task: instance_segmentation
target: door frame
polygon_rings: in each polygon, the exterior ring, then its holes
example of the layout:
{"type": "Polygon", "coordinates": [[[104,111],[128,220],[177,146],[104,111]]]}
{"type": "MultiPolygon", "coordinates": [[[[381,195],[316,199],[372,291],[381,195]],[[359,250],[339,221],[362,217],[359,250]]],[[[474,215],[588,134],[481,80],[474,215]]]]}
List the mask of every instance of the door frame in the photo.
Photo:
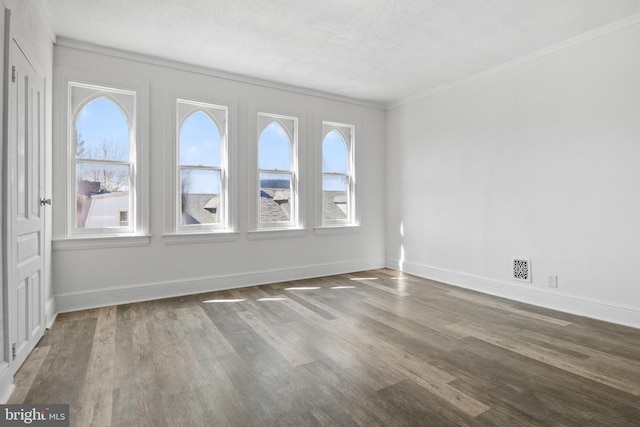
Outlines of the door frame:
{"type": "Polygon", "coordinates": [[[7,222],[6,218],[7,208],[6,186],[7,170],[5,164],[8,135],[8,128],[6,124],[8,98],[7,93],[8,84],[7,71],[10,65],[8,42],[11,36],[10,31],[10,22],[11,12],[8,8],[2,7],[0,39],[0,49],[2,49],[2,67],[0,67],[0,78],[2,82],[0,86],[0,93],[2,101],[0,119],[0,127],[2,131],[2,148],[0,152],[0,176],[3,183],[0,187],[0,216],[1,220],[0,229],[0,263],[2,267],[2,274],[0,278],[0,328],[2,328],[2,339],[0,343],[0,403],[5,403],[9,398],[14,388],[12,368],[8,350],[10,346],[8,306],[7,265],[6,259],[7,233],[7,222]]]}

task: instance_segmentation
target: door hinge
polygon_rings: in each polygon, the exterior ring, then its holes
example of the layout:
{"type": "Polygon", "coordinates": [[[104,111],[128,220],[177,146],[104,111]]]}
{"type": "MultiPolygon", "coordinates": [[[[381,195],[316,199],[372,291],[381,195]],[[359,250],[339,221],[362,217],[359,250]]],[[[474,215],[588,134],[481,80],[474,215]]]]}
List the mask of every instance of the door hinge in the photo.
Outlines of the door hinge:
{"type": "Polygon", "coordinates": [[[16,81],[16,70],[15,66],[12,66],[12,82],[15,83],[16,81]]]}
{"type": "Polygon", "coordinates": [[[16,358],[16,354],[17,350],[16,343],[13,343],[12,346],[12,360],[15,360],[16,358]]]}

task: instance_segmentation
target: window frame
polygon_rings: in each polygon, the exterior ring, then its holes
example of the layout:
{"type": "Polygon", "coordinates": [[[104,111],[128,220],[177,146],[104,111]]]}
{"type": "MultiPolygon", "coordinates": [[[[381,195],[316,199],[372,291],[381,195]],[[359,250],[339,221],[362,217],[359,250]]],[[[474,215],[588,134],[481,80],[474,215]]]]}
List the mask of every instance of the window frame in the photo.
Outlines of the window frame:
{"type": "Polygon", "coordinates": [[[283,230],[296,229],[300,228],[300,213],[299,208],[300,204],[298,191],[299,185],[299,117],[295,116],[263,112],[259,110],[256,115],[256,141],[255,145],[256,155],[255,172],[256,170],[255,193],[255,205],[254,214],[256,229],[260,231],[275,230],[283,230]],[[287,173],[291,175],[290,194],[290,217],[289,221],[262,222],[261,217],[261,182],[260,178],[262,173],[267,173],[280,174],[287,173]],[[264,130],[275,121],[285,132],[289,138],[290,148],[290,165],[288,170],[280,170],[260,169],[260,138],[264,130]],[[289,121],[292,123],[288,124],[284,121],[289,121]]]}
{"type": "Polygon", "coordinates": [[[128,223],[125,225],[128,225],[129,221],[129,210],[127,209],[118,208],[118,220],[121,224],[121,226],[123,222],[128,223]],[[123,221],[123,215],[125,219],[123,221]]]}
{"type": "Polygon", "coordinates": [[[174,168],[174,182],[175,186],[174,191],[175,196],[172,204],[174,212],[174,230],[176,234],[185,235],[203,233],[212,233],[230,231],[229,206],[229,106],[215,103],[199,101],[182,97],[176,97],[174,102],[175,116],[175,135],[173,144],[175,157],[174,168]],[[210,170],[220,172],[220,219],[219,223],[203,224],[195,224],[183,225],[181,219],[182,215],[181,198],[181,173],[183,168],[199,170],[210,170]],[[220,134],[220,166],[202,166],[192,165],[182,166],[180,158],[180,135],[183,126],[188,119],[198,112],[204,113],[213,123],[220,134]],[[187,106],[184,111],[180,112],[180,104],[187,106]],[[218,117],[221,113],[223,118],[218,117]],[[212,111],[218,113],[213,115],[212,111]]]}
{"type": "Polygon", "coordinates": [[[356,125],[324,120],[321,123],[321,131],[319,165],[319,185],[320,189],[318,214],[321,227],[349,227],[358,225],[356,218],[356,168],[355,147],[356,125]],[[325,175],[338,176],[343,176],[347,178],[347,205],[348,207],[347,218],[330,220],[325,219],[324,212],[324,179],[325,175]],[[346,145],[347,151],[347,173],[325,173],[323,165],[325,139],[332,131],[336,131],[343,140],[346,145]]]}
{"type": "Polygon", "coordinates": [[[138,121],[141,110],[141,91],[137,88],[132,88],[121,85],[113,84],[90,83],[76,79],[70,79],[66,81],[67,96],[66,101],[67,109],[66,122],[67,134],[66,139],[67,155],[66,212],[66,238],[73,238],[112,237],[117,236],[141,236],[145,231],[143,199],[143,179],[141,171],[142,165],[142,151],[141,147],[142,135],[138,121]],[[76,228],[77,190],[77,164],[82,163],[99,163],[115,165],[127,165],[129,169],[129,218],[127,226],[84,228],[76,228]],[[80,114],[86,106],[103,97],[113,103],[121,112],[127,121],[129,134],[129,160],[125,161],[85,158],[77,158],[77,122],[80,114]],[[79,91],[87,91],[85,95],[80,94],[79,99],[74,100],[73,93],[75,87],[79,91]],[[132,97],[129,107],[117,97],[132,97]]]}

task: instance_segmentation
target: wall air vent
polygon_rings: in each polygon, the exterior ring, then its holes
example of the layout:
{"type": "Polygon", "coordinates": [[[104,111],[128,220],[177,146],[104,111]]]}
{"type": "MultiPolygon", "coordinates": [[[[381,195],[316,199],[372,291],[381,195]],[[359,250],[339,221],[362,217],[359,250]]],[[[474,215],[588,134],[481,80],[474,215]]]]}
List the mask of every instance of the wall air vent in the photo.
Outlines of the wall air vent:
{"type": "Polygon", "coordinates": [[[513,257],[512,262],[512,278],[516,280],[527,282],[531,282],[531,260],[527,258],[513,257]]]}

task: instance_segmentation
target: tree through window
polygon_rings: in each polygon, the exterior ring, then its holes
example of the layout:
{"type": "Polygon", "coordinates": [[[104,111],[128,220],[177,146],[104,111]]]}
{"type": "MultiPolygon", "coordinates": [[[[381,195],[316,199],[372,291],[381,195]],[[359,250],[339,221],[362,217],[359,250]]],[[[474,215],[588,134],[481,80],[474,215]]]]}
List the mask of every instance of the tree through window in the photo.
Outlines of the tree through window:
{"type": "Polygon", "coordinates": [[[75,154],[74,158],[76,182],[75,197],[76,201],[75,218],[75,229],[129,228],[129,220],[122,221],[122,212],[129,212],[133,210],[133,203],[131,189],[133,169],[132,152],[133,141],[129,123],[123,110],[106,94],[92,99],[84,105],[77,115],[74,128],[75,138],[75,154]]]}

